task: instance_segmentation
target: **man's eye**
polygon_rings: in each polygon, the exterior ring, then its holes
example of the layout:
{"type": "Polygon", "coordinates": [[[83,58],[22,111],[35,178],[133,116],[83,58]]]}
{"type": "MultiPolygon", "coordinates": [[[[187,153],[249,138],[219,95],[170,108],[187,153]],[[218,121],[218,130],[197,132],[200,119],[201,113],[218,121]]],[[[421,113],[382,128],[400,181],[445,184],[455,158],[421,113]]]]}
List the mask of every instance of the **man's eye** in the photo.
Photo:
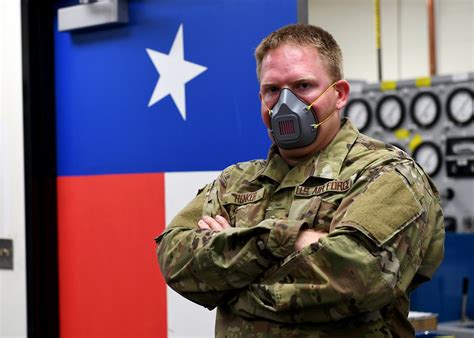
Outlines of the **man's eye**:
{"type": "Polygon", "coordinates": [[[280,91],[278,87],[265,87],[263,91],[263,94],[268,97],[272,97],[276,96],[279,92],[280,91]]]}
{"type": "Polygon", "coordinates": [[[310,88],[311,87],[309,83],[301,83],[299,84],[298,85],[298,89],[305,90],[310,88]]]}

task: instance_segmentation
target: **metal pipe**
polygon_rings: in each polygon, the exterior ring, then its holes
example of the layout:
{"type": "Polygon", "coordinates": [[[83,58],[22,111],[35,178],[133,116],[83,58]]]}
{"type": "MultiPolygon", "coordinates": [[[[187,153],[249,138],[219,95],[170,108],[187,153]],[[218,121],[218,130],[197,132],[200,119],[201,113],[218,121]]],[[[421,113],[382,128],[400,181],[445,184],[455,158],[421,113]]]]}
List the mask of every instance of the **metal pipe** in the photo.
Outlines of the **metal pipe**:
{"type": "Polygon", "coordinates": [[[380,0],[374,0],[375,21],[376,41],[377,60],[378,64],[378,76],[379,82],[382,82],[383,77],[382,74],[382,60],[381,39],[380,17],[380,0]]]}
{"type": "Polygon", "coordinates": [[[431,76],[436,75],[437,71],[436,64],[436,46],[435,29],[434,6],[433,0],[427,0],[428,12],[428,18],[429,40],[429,52],[430,74],[431,76]]]}
{"type": "Polygon", "coordinates": [[[397,28],[398,32],[397,37],[397,70],[398,78],[399,80],[402,76],[402,36],[402,7],[401,0],[397,0],[397,28]]]}

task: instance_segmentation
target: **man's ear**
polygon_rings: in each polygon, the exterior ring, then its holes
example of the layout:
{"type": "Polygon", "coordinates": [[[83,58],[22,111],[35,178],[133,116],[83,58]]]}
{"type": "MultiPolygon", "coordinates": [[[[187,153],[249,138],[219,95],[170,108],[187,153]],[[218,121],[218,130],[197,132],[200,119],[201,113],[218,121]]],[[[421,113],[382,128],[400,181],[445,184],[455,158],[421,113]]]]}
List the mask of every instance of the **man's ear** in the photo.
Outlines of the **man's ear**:
{"type": "Polygon", "coordinates": [[[259,91],[258,96],[259,96],[259,100],[262,101],[262,96],[261,91],[259,91]]]}
{"type": "Polygon", "coordinates": [[[346,105],[349,99],[350,87],[349,83],[345,80],[340,80],[336,83],[335,88],[337,94],[336,109],[339,110],[343,109],[346,105]]]}

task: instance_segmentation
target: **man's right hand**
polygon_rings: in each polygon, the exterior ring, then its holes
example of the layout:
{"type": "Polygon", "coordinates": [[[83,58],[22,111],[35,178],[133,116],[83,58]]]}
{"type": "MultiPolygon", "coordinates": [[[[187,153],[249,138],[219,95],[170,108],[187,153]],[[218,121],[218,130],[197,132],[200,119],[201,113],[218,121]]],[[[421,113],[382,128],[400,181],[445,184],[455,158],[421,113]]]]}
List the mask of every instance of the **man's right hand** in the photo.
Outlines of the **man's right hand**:
{"type": "Polygon", "coordinates": [[[308,230],[304,230],[300,231],[297,237],[295,244],[295,249],[299,251],[303,249],[305,247],[309,245],[318,241],[319,239],[328,235],[328,233],[326,232],[307,229],[308,230]]]}

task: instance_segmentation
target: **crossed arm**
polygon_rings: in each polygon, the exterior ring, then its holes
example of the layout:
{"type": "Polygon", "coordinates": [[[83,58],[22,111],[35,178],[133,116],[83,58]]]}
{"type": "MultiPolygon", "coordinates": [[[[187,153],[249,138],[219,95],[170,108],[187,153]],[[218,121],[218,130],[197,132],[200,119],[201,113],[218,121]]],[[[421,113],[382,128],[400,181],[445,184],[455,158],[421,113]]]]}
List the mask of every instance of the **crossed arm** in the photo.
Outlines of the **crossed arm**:
{"type": "MultiPolygon", "coordinates": [[[[295,243],[295,250],[298,251],[311,244],[317,242],[321,238],[325,237],[329,233],[310,229],[300,230],[297,236],[295,243]]],[[[224,217],[218,215],[213,218],[209,216],[204,216],[198,223],[198,227],[203,230],[207,230],[219,232],[229,228],[231,228],[231,226],[224,217]]]]}

